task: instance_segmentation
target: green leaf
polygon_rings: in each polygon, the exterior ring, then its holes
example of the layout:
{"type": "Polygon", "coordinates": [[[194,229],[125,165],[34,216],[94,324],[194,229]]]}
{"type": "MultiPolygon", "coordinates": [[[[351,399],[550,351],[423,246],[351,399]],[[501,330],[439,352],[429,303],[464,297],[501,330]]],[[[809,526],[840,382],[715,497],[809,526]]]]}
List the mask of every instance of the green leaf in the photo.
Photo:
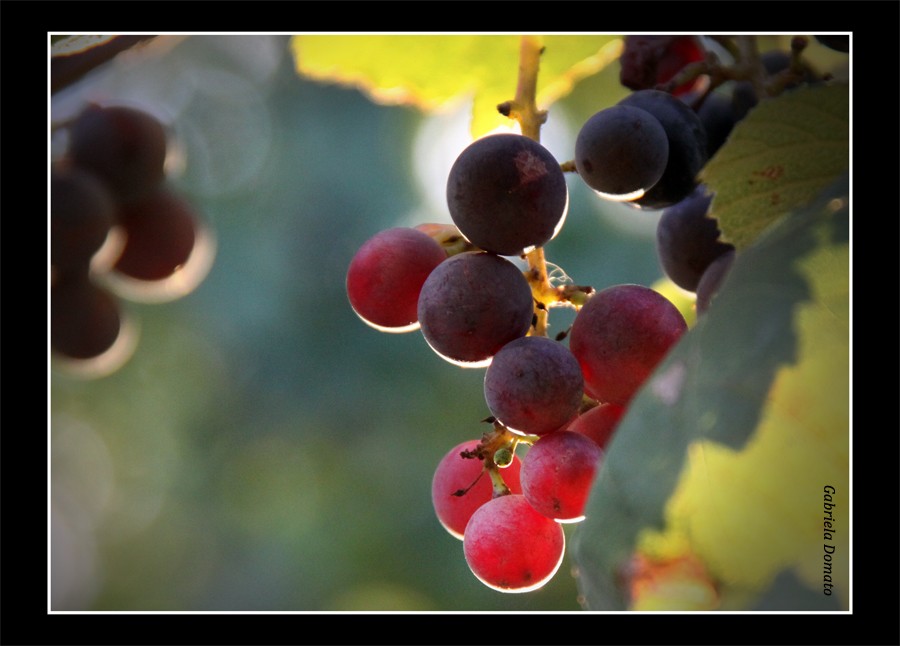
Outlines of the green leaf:
{"type": "MultiPolygon", "coordinates": [[[[478,137],[500,126],[509,126],[510,120],[498,113],[496,106],[514,97],[516,91],[520,36],[513,35],[300,35],[292,37],[291,46],[297,72],[307,78],[359,88],[374,101],[387,104],[413,106],[426,111],[437,110],[461,101],[473,101],[471,135],[478,137]]],[[[538,80],[537,105],[542,109],[569,93],[578,81],[599,71],[618,57],[621,49],[621,39],[615,36],[542,36],[544,48],[538,80]]]]}
{"type": "Polygon", "coordinates": [[[789,212],[807,203],[849,169],[849,87],[845,84],[800,87],[759,103],[734,129],[728,140],[701,173],[701,178],[715,194],[711,207],[713,215],[718,219],[723,239],[741,249],[751,244],[764,229],[789,212]]]}
{"type": "Polygon", "coordinates": [[[849,587],[849,190],[846,176],[812,204],[780,220],[741,252],[712,306],[684,336],[633,401],[618,428],[594,484],[584,520],[573,536],[572,549],[586,606],[594,610],[649,608],[684,609],[734,609],[773,608],[789,611],[847,607],[849,587]],[[833,533],[825,534],[827,486],[834,488],[833,533]],[[824,592],[825,563],[833,588],[824,592]],[[805,595],[787,594],[798,586],[806,589],[805,595]],[[824,551],[829,544],[835,548],[827,561],[824,551]]]}

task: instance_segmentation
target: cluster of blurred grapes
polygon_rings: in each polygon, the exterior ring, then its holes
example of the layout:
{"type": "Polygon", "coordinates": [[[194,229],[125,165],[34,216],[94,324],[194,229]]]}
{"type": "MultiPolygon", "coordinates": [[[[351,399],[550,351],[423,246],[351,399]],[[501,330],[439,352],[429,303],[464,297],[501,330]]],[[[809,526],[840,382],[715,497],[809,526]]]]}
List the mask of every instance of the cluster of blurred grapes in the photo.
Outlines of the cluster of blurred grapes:
{"type": "Polygon", "coordinates": [[[192,290],[208,271],[212,256],[211,240],[206,224],[191,202],[171,185],[166,174],[166,159],[170,148],[168,128],[150,112],[132,106],[89,104],[65,125],[66,145],[64,154],[51,162],[50,203],[50,252],[51,274],[50,297],[50,344],[54,357],[69,367],[106,365],[98,371],[108,371],[124,362],[134,348],[136,328],[126,314],[122,299],[160,302],[177,298],[192,290]]]}

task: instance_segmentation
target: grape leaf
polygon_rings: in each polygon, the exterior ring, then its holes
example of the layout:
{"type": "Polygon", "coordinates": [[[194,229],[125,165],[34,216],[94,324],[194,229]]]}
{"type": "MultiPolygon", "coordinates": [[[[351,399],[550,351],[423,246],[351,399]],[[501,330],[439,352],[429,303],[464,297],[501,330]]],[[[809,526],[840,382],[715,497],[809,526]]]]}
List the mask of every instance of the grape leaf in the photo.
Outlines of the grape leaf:
{"type": "Polygon", "coordinates": [[[780,217],[806,203],[849,169],[849,85],[837,83],[833,85],[802,86],[776,97],[762,101],[734,128],[728,140],[702,171],[700,179],[715,193],[711,208],[713,215],[718,219],[723,239],[740,249],[748,245],[767,227],[780,217]]]}
{"type": "MultiPolygon", "coordinates": [[[[473,139],[501,126],[509,126],[510,120],[498,113],[496,106],[513,98],[516,90],[520,40],[519,35],[296,35],[290,41],[297,73],[309,78],[358,88],[373,100],[384,104],[413,106],[425,111],[433,111],[460,101],[473,100],[471,131],[473,139]]],[[[542,109],[569,93],[578,81],[599,71],[618,57],[621,49],[621,38],[609,35],[557,36],[540,36],[544,46],[537,86],[537,105],[542,109]]]]}
{"type": "Polygon", "coordinates": [[[781,219],[738,255],[731,271],[707,313],[688,331],[633,401],[619,425],[594,484],[584,520],[573,535],[572,550],[586,607],[593,610],[644,609],[694,610],[776,608],[789,611],[847,608],[849,589],[849,179],[845,176],[813,203],[781,219]]]}

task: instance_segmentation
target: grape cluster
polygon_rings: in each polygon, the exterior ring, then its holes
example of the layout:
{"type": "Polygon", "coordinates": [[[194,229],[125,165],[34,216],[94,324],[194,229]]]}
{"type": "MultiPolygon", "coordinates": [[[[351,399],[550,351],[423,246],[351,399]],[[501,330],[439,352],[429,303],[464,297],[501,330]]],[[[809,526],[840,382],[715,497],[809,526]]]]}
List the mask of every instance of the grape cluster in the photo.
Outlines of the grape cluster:
{"type": "MultiPolygon", "coordinates": [[[[457,367],[484,369],[483,392],[489,430],[455,445],[439,461],[432,480],[432,504],[438,520],[450,535],[462,541],[465,560],[473,574],[488,587],[505,592],[525,592],[543,586],[559,569],[565,553],[565,524],[583,520],[589,492],[622,417],[651,374],[689,328],[680,310],[660,292],[638,284],[618,284],[599,289],[551,282],[547,275],[543,251],[565,223],[569,201],[564,172],[573,170],[597,195],[642,209],[661,210],[657,233],[657,254],[662,271],[679,287],[695,294],[699,314],[708,310],[735,257],[735,247],[721,240],[708,189],[697,181],[700,172],[738,119],[718,128],[711,143],[712,122],[701,107],[713,105],[710,83],[683,73],[708,58],[699,37],[629,37],[622,59],[622,84],[633,90],[626,98],[587,119],[577,136],[572,160],[563,164],[536,140],[517,134],[493,134],[474,141],[460,153],[448,174],[447,205],[452,222],[387,229],[364,243],[350,262],[345,285],[354,311],[368,325],[387,332],[419,331],[438,356],[457,367]],[[571,328],[551,339],[547,333],[547,312],[558,305],[577,310],[571,328]]],[[[733,118],[735,99],[727,100],[733,118]]]]}
{"type": "Polygon", "coordinates": [[[463,541],[466,561],[478,579],[498,591],[521,592],[542,586],[557,571],[564,556],[565,536],[561,524],[581,521],[591,484],[613,430],[635,392],[687,326],[677,308],[655,291],[638,285],[617,285],[598,292],[564,284],[542,295],[542,280],[514,260],[544,246],[560,230],[568,209],[568,189],[560,163],[540,143],[521,135],[505,134],[480,138],[462,151],[450,171],[447,186],[448,209],[453,223],[384,229],[363,244],[349,263],[345,285],[352,309],[366,324],[387,333],[420,330],[427,344],[445,361],[465,368],[484,368],[484,398],[491,430],[457,445],[442,458],[433,475],[432,500],[438,520],[451,535],[463,541]],[[537,313],[551,305],[583,303],[573,325],[569,344],[537,332],[537,313]],[[529,447],[522,458],[516,453],[519,445],[529,447]]]}
{"type": "Polygon", "coordinates": [[[55,358],[70,364],[94,363],[119,349],[118,363],[127,358],[128,332],[122,298],[138,299],[142,286],[151,300],[170,300],[186,292],[185,269],[203,246],[203,267],[195,267],[194,284],[202,279],[209,264],[209,239],[201,217],[188,200],[168,184],[165,164],[169,147],[167,127],[154,115],[132,106],[89,104],[65,125],[66,145],[64,153],[51,162],[50,205],[51,322],[50,342],[55,358]]]}

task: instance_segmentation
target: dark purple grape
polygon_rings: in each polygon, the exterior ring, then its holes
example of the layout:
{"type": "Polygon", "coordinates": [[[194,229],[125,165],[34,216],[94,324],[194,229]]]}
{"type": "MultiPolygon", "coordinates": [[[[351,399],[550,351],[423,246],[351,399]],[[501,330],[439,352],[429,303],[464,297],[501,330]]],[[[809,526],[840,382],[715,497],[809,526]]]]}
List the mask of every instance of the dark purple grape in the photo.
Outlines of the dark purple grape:
{"type": "Polygon", "coordinates": [[[656,237],[657,254],[663,270],[670,279],[681,288],[694,293],[701,277],[708,266],[719,256],[734,248],[733,245],[719,241],[720,232],[715,218],[710,216],[709,209],[713,196],[707,193],[705,186],[701,185],[690,195],[680,202],[664,210],[657,224],[656,237]]]}
{"type": "Polygon", "coordinates": [[[99,356],[111,348],[119,336],[122,322],[119,301],[115,296],[93,282],[86,269],[82,271],[62,272],[51,286],[50,299],[50,342],[53,351],[70,359],[85,360],[99,356]]]}
{"type": "Polygon", "coordinates": [[[448,257],[440,244],[427,234],[417,229],[404,227],[395,227],[377,233],[360,247],[351,260],[346,277],[346,287],[349,301],[353,309],[365,323],[382,331],[391,332],[406,332],[418,329],[417,309],[420,290],[430,272],[448,257]]]}
{"type": "Polygon", "coordinates": [[[588,186],[612,199],[633,199],[641,196],[659,181],[665,170],[669,153],[668,137],[659,120],[647,111],[632,106],[616,105],[598,112],[586,121],[577,135],[575,146],[575,164],[579,175],[588,186]]]}
{"type": "Polygon", "coordinates": [[[447,186],[447,200],[451,218],[465,237],[478,248],[500,255],[518,255],[545,244],[554,237],[564,222],[568,205],[568,192],[565,178],[558,162],[546,148],[530,138],[515,134],[495,134],[478,139],[462,151],[450,170],[447,186]]]}
{"type": "Polygon", "coordinates": [[[758,104],[759,100],[757,96],[752,83],[748,81],[739,81],[735,83],[732,93],[732,106],[733,112],[737,121],[743,120],[751,110],[758,104]]]}
{"type": "Polygon", "coordinates": [[[156,117],[144,111],[126,106],[100,106],[93,103],[83,110],[71,125],[69,132],[68,154],[74,164],[92,172],[105,182],[118,200],[126,201],[140,198],[157,189],[165,177],[164,165],[167,149],[166,129],[156,117]]]}
{"type": "Polygon", "coordinates": [[[711,92],[704,100],[702,104],[697,110],[697,114],[703,125],[707,135],[707,157],[712,158],[719,149],[724,144],[737,122],[732,100],[729,95],[717,92],[711,92]]]}
{"type": "Polygon", "coordinates": [[[737,252],[732,249],[722,254],[708,266],[698,284],[696,295],[696,306],[698,314],[703,314],[708,311],[711,304],[722,285],[733,264],[737,252]]]}
{"type": "Polygon", "coordinates": [[[121,206],[118,212],[118,220],[126,235],[125,246],[114,267],[117,272],[138,280],[153,281],[168,278],[181,268],[188,260],[195,247],[199,217],[190,203],[177,193],[163,187],[155,192],[121,206]]]}
{"type": "Polygon", "coordinates": [[[418,318],[425,340],[443,359],[467,367],[482,367],[488,365],[491,359],[504,345],[527,334],[530,327],[534,310],[531,289],[522,272],[508,259],[486,252],[466,252],[451,257],[434,269],[423,284],[418,301],[418,318]]]}
{"type": "Polygon", "coordinates": [[[659,181],[643,196],[629,203],[648,209],[662,209],[680,201],[692,192],[697,184],[697,177],[708,159],[707,136],[702,123],[696,113],[681,100],[670,94],[656,90],[640,90],[624,98],[619,104],[642,108],[657,118],[666,132],[669,144],[669,152],[665,171],[659,181]]]}
{"type": "Polygon", "coordinates": [[[106,186],[92,174],[76,167],[66,167],[55,165],[51,171],[50,203],[51,209],[51,242],[50,259],[53,266],[62,271],[79,266],[87,266],[93,256],[104,243],[111,228],[115,222],[116,205],[106,186]]]}
{"type": "Polygon", "coordinates": [[[602,403],[610,402],[625,406],[687,329],[687,324],[679,311],[668,299],[652,289],[640,285],[624,284],[606,288],[595,293],[577,313],[569,337],[569,347],[581,366],[587,394],[602,403]]]}
{"type": "Polygon", "coordinates": [[[543,435],[559,429],[576,415],[583,398],[583,379],[578,362],[567,347],[556,341],[540,336],[528,336],[511,341],[495,355],[485,374],[484,391],[486,402],[493,416],[510,429],[525,434],[543,435]]]}

